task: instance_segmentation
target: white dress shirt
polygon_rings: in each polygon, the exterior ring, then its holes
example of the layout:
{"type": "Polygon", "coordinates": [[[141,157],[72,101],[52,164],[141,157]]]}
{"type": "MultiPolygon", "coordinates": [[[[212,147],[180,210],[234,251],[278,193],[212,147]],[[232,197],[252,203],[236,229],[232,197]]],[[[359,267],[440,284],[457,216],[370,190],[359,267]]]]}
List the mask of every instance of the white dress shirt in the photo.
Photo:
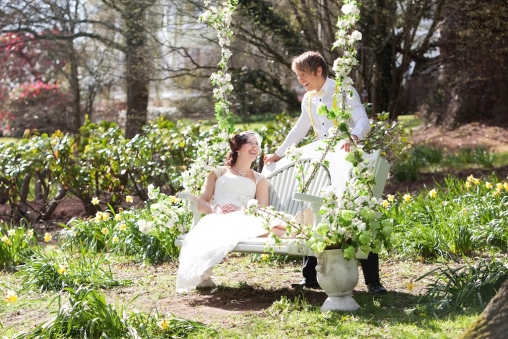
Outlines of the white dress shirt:
{"type": "MultiPolygon", "coordinates": [[[[334,124],[334,120],[330,120],[324,115],[322,116],[317,114],[317,107],[324,103],[330,110],[333,106],[333,96],[335,92],[336,84],[334,80],[327,78],[325,83],[321,89],[317,92],[306,92],[302,100],[300,117],[289,133],[282,145],[277,150],[275,154],[282,157],[289,146],[294,144],[298,144],[306,135],[313,122],[318,139],[323,139],[327,137],[330,129],[334,124]],[[309,108],[309,99],[312,118],[311,122],[308,110],[309,108]]],[[[356,90],[352,87],[350,87],[353,93],[353,98],[348,95],[347,105],[351,106],[351,117],[348,123],[352,128],[351,134],[356,135],[361,141],[371,129],[369,120],[366,114],[365,109],[356,90]]],[[[337,99],[337,105],[341,104],[340,99],[337,99]]]]}

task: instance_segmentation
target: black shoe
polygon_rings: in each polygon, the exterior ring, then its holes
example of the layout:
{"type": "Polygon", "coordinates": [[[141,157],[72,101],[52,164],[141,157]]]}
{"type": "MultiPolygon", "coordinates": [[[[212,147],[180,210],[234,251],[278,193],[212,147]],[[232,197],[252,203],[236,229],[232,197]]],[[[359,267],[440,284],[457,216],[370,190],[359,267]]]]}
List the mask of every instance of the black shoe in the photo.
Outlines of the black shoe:
{"type": "Polygon", "coordinates": [[[369,291],[375,294],[386,294],[387,292],[387,290],[379,283],[381,282],[375,281],[377,282],[373,282],[367,285],[369,291]]]}
{"type": "Polygon", "coordinates": [[[317,281],[310,281],[302,280],[301,282],[297,283],[291,284],[292,288],[299,289],[303,288],[304,287],[312,289],[322,289],[317,281]]]}

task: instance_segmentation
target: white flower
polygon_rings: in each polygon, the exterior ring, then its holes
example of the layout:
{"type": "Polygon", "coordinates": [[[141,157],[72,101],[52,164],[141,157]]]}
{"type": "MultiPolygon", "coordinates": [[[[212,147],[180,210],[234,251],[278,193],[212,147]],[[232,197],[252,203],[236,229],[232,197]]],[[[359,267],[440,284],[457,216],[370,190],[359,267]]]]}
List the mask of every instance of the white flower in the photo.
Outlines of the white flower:
{"type": "Polygon", "coordinates": [[[346,4],[342,6],[341,10],[344,14],[348,15],[346,14],[358,15],[360,12],[357,6],[353,4],[346,4]]]}
{"type": "Polygon", "coordinates": [[[354,40],[358,40],[357,41],[362,39],[362,33],[356,30],[352,32],[351,36],[354,40]]]}
{"type": "Polygon", "coordinates": [[[138,220],[137,223],[140,232],[141,232],[145,234],[148,234],[150,231],[154,226],[155,225],[151,222],[148,222],[144,220],[138,220]]]}

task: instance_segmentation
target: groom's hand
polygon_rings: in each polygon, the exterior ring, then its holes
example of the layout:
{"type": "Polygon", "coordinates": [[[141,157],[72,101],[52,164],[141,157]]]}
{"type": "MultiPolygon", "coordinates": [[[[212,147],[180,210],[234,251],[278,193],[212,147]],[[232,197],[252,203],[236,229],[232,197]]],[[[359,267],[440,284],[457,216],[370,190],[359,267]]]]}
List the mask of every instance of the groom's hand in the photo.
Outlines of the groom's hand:
{"type": "Polygon", "coordinates": [[[265,154],[264,157],[264,164],[268,165],[269,164],[273,162],[276,162],[280,160],[282,158],[276,154],[265,154]]]}

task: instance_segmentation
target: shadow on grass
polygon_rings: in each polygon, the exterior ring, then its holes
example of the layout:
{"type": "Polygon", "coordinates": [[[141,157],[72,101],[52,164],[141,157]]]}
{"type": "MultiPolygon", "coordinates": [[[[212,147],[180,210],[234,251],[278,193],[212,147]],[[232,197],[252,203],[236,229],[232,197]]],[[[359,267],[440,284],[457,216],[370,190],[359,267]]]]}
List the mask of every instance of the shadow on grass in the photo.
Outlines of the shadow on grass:
{"type": "MultiPolygon", "coordinates": [[[[389,292],[384,295],[375,295],[371,293],[362,291],[355,291],[353,297],[361,307],[358,311],[354,312],[343,311],[331,312],[328,319],[332,321],[340,321],[345,314],[354,314],[356,320],[370,325],[383,327],[410,323],[425,330],[439,331],[439,320],[453,320],[459,316],[474,316],[480,313],[480,309],[468,309],[456,312],[437,314],[419,303],[420,296],[407,293],[395,292],[389,292]]],[[[277,289],[266,289],[261,286],[252,286],[241,282],[238,287],[232,287],[220,285],[215,288],[200,289],[197,293],[202,297],[192,301],[192,306],[202,306],[222,309],[227,311],[248,312],[263,312],[275,303],[284,297],[289,300],[293,301],[299,298],[311,306],[308,310],[301,312],[321,312],[321,306],[327,298],[326,293],[321,290],[304,289],[298,290],[289,288],[277,289]]]]}

